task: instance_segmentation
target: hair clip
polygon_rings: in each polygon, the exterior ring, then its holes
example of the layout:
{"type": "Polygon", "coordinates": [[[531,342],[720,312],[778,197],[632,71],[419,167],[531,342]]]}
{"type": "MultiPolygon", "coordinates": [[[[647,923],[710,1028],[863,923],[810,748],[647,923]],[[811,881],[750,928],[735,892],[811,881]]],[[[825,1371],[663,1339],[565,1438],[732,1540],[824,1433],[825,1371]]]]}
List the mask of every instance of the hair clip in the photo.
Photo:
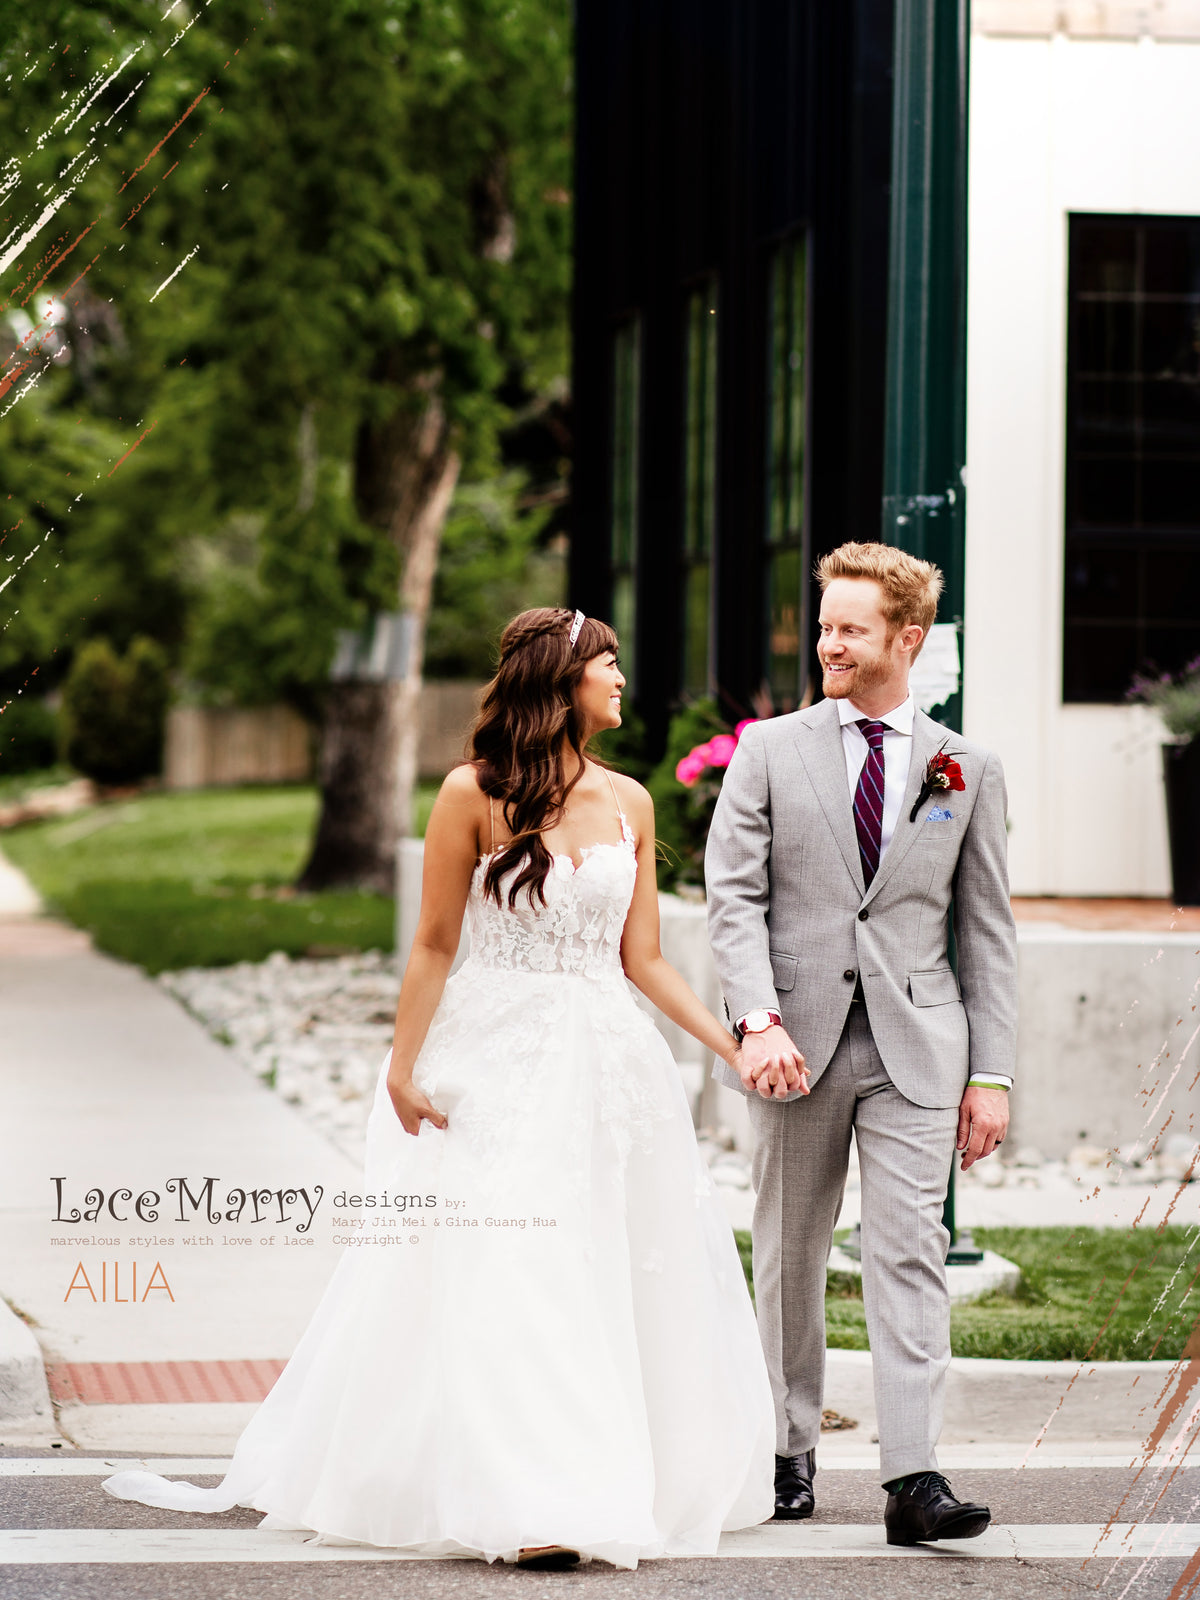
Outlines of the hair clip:
{"type": "Polygon", "coordinates": [[[569,643],[572,648],[575,645],[585,619],[584,613],[576,609],[569,637],[569,643]]]}

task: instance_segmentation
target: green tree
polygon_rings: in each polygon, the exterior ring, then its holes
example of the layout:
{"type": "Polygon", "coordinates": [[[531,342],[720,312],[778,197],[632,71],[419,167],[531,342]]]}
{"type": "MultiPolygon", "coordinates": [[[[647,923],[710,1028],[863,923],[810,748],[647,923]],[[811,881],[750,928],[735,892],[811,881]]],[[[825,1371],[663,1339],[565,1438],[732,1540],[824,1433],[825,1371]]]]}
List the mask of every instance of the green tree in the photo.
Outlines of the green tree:
{"type": "Polygon", "coordinates": [[[486,482],[460,484],[448,514],[436,577],[427,646],[427,665],[434,674],[447,677],[490,677],[494,669],[502,627],[514,613],[529,607],[560,604],[564,583],[565,551],[542,540],[554,509],[549,505],[522,506],[527,480],[524,472],[510,471],[486,482]]]}
{"type": "Polygon", "coordinates": [[[200,519],[209,475],[197,445],[194,374],[164,370],[164,355],[183,324],[151,303],[161,242],[141,236],[149,213],[136,211],[147,187],[134,174],[176,107],[181,74],[155,71],[178,27],[140,0],[95,6],[54,3],[34,8],[0,0],[0,147],[5,155],[6,239],[0,250],[0,478],[6,510],[0,541],[8,578],[0,646],[0,693],[17,692],[38,672],[40,689],[61,681],[79,639],[103,633],[125,648],[139,632],[150,633],[176,654],[186,629],[187,596],[174,555],[178,533],[200,519]],[[153,433],[153,449],[127,455],[145,429],[153,433]]]}
{"type": "MultiPolygon", "coordinates": [[[[304,882],[390,885],[396,833],[405,827],[416,749],[416,699],[441,530],[458,481],[493,475],[508,400],[548,391],[565,372],[569,242],[570,39],[567,0],[279,0],[267,10],[243,0],[165,17],[143,3],[22,7],[0,0],[9,101],[0,123],[19,155],[18,201],[28,217],[70,161],[86,174],[53,225],[98,255],[73,297],[70,368],[46,379],[60,409],[100,418],[135,452],[72,519],[56,614],[61,624],[129,640],[140,611],[177,663],[194,674],[242,654],[213,687],[221,693],[286,692],[324,721],[323,811],[304,882]],[[388,608],[410,612],[408,673],[401,684],[325,684],[335,632],[388,608]],[[255,557],[227,571],[220,557],[253,526],[255,557]]],[[[46,241],[39,239],[5,281],[12,293],[30,285],[46,241]]],[[[85,257],[82,245],[49,287],[61,287],[85,257]]]]}

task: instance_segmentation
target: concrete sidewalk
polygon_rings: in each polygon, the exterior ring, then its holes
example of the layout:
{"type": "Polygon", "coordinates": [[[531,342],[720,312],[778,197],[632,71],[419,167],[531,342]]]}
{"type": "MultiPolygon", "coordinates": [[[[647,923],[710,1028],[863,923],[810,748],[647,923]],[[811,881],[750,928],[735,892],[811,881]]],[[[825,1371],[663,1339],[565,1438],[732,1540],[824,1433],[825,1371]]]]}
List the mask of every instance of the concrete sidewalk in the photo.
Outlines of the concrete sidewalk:
{"type": "MultiPolygon", "coordinates": [[[[340,1257],[334,1199],[360,1183],[360,1170],[242,1067],[158,986],[136,969],[95,952],[85,934],[44,918],[12,871],[0,874],[0,1088],[5,1113],[0,1129],[0,1293],[19,1316],[0,1303],[0,1443],[175,1454],[229,1451],[276,1366],[289,1356],[340,1257]],[[215,1209],[225,1213],[234,1187],[277,1192],[261,1221],[210,1221],[194,1203],[210,1177],[215,1209]],[[52,1415],[40,1368],[44,1361],[59,1399],[52,1415]],[[311,1228],[304,1199],[285,1197],[294,1189],[316,1204],[311,1228]],[[183,1400],[184,1393],[226,1394],[226,1399],[183,1400]]],[[[1024,1455],[1043,1431],[1055,1451],[1131,1457],[1149,1436],[1181,1376],[1166,1363],[1099,1364],[954,1361],[947,1399],[946,1444],[1024,1455]]],[[[875,1413],[868,1354],[831,1352],[827,1404],[859,1425],[826,1438],[823,1455],[870,1456],[875,1413]]]]}
{"type": "MultiPolygon", "coordinates": [[[[334,1196],[361,1183],[361,1170],[244,1069],[142,971],[96,952],[85,935],[34,913],[25,902],[0,914],[0,1238],[0,1294],[12,1309],[0,1309],[0,1439],[58,1438],[53,1418],[28,1387],[29,1330],[51,1372],[98,1364],[186,1362],[213,1365],[288,1358],[341,1254],[332,1220],[334,1196]],[[237,1222],[224,1221],[230,1189],[274,1191],[237,1222]],[[221,1220],[209,1221],[208,1195],[221,1220]]],[[[246,1405],[106,1406],[67,1402],[58,1409],[61,1432],[75,1443],[118,1444],[122,1412],[161,1425],[163,1442],[172,1437],[170,1412],[193,1443],[220,1449],[235,1434],[246,1405]]],[[[0,880],[10,906],[16,898],[11,868],[0,880]]]]}

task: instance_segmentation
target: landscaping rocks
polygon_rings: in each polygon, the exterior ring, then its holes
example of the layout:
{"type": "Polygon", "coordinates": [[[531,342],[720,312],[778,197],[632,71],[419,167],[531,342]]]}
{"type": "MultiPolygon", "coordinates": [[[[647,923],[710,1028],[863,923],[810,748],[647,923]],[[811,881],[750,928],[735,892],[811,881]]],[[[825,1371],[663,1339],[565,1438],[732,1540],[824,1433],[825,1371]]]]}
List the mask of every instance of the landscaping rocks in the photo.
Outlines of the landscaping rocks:
{"type": "Polygon", "coordinates": [[[61,784],[29,789],[18,799],[0,805],[0,829],[12,827],[29,822],[68,815],[94,805],[99,797],[96,787],[89,778],[80,778],[61,784]]]}
{"type": "Polygon", "coordinates": [[[364,1158],[366,1123],[379,1070],[391,1043],[400,984],[391,953],[371,951],[333,959],[293,959],[278,951],[261,963],[245,962],[222,968],[189,968],[161,974],[157,981],[187,1007],[215,1038],[230,1046],[244,1066],[302,1112],[308,1122],[357,1162],[364,1158]]]}
{"type": "MultiPolygon", "coordinates": [[[[160,974],[157,981],[195,1016],[213,1037],[230,1047],[242,1064],[302,1113],[309,1123],[357,1162],[364,1158],[366,1125],[377,1076],[392,1039],[399,984],[394,954],[371,951],[331,959],[291,958],[277,951],[262,963],[245,962],[219,968],[187,968],[160,974]]],[[[712,1169],[714,1181],[724,1190],[744,1192],[751,1202],[749,1160],[735,1149],[728,1130],[702,1130],[698,1146],[712,1169]]]]}
{"type": "MultiPolygon", "coordinates": [[[[363,1158],[366,1122],[379,1069],[391,1043],[399,985],[394,955],[379,950],[324,959],[295,958],[276,951],[266,961],[215,968],[190,968],[161,974],[157,981],[187,1007],[213,1036],[230,1046],[243,1064],[301,1112],[311,1124],[357,1162],[363,1158]]],[[[1121,1152],[1080,1144],[1065,1161],[1046,1160],[1033,1146],[1019,1147],[1009,1159],[994,1157],[957,1176],[961,1193],[1031,1189],[1050,1194],[1083,1192],[1084,1186],[1139,1187],[1169,1178],[1180,1184],[1192,1177],[1198,1149],[1189,1137],[1172,1134],[1156,1149],[1134,1148],[1121,1152]]],[[[752,1198],[749,1162],[726,1129],[702,1128],[698,1135],[699,1147],[723,1191],[744,1193],[747,1224],[752,1198]]],[[[858,1189],[857,1163],[852,1149],[847,1188],[852,1196],[858,1189]]]]}

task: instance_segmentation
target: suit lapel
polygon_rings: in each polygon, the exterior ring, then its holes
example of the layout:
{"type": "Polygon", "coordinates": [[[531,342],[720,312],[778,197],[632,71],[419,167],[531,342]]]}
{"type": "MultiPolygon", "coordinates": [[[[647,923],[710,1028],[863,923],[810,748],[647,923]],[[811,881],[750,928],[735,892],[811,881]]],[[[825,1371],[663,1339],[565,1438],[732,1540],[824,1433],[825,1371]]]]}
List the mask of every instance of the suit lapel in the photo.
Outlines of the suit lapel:
{"type": "Polygon", "coordinates": [[[919,711],[915,713],[909,774],[903,802],[893,836],[865,898],[869,901],[897,870],[920,833],[929,809],[941,798],[940,793],[928,797],[914,824],[908,820],[919,795],[928,761],[944,743],[952,747],[955,734],[919,711]]]}
{"type": "Polygon", "coordinates": [[[798,752],[847,867],[861,895],[864,881],[846,769],[846,762],[836,701],[825,700],[813,720],[801,723],[797,729],[795,739],[798,752]]]}

